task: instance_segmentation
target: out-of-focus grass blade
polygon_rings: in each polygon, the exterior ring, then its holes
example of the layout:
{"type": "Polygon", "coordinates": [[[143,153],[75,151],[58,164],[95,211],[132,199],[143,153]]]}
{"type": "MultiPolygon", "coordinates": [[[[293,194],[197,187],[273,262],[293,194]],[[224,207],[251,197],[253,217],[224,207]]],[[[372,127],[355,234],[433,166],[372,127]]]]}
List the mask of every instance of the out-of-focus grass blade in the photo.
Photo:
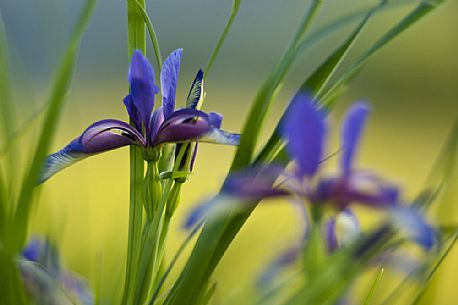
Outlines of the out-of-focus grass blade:
{"type": "Polygon", "coordinates": [[[146,11],[138,0],[134,0],[138,8],[142,15],[143,19],[145,23],[152,43],[155,55],[159,70],[160,72],[162,69],[162,62],[163,64],[162,56],[160,50],[159,43],[156,32],[152,23],[146,11]]]}
{"type": "MultiPolygon", "coordinates": [[[[377,10],[385,5],[383,1],[380,5],[375,7],[369,11],[360,23],[340,46],[307,78],[301,86],[298,92],[304,92],[313,96],[318,94],[332,76],[364,28],[367,24],[370,18],[377,10]]],[[[266,144],[256,158],[256,162],[268,161],[269,156],[276,152],[281,146],[280,129],[285,116],[282,116],[279,123],[276,127],[273,133],[266,144]]]]}
{"type": "Polygon", "coordinates": [[[217,282],[214,282],[207,291],[204,295],[201,300],[199,300],[198,304],[201,305],[205,305],[209,304],[210,301],[216,291],[217,287],[217,282]]]}
{"type": "Polygon", "coordinates": [[[424,191],[422,200],[417,200],[415,205],[421,208],[426,208],[430,206],[439,193],[444,190],[454,170],[456,170],[458,154],[458,119],[457,117],[451,131],[433,166],[431,171],[428,176],[423,187],[424,191]]]}
{"type": "Polygon", "coordinates": [[[252,105],[246,121],[242,130],[241,140],[232,163],[231,170],[236,170],[244,167],[250,164],[260,131],[269,107],[271,103],[273,94],[284,78],[298,55],[299,51],[296,47],[297,42],[305,33],[310,25],[321,5],[321,1],[313,1],[302,20],[301,25],[295,35],[293,40],[278,64],[267,78],[258,92],[252,105]]]}
{"type": "Polygon", "coordinates": [[[323,100],[326,107],[331,107],[332,105],[329,101],[325,102],[331,94],[341,86],[347,83],[358,74],[368,61],[387,44],[402,33],[409,28],[439,5],[443,1],[429,2],[422,1],[400,22],[392,28],[378,40],[352,64],[336,82],[328,90],[324,90],[319,97],[320,100],[323,100]]]}
{"type": "Polygon", "coordinates": [[[218,41],[211,55],[208,63],[207,64],[204,77],[207,78],[207,77],[220,50],[223,45],[238,12],[240,8],[241,2],[241,0],[233,0],[230,16],[218,41]]]}
{"type": "Polygon", "coordinates": [[[57,129],[59,119],[65,100],[66,95],[70,87],[73,73],[80,44],[84,33],[95,5],[95,0],[87,0],[79,19],[70,41],[64,58],[54,82],[53,88],[48,101],[48,107],[43,126],[38,139],[38,143],[32,158],[32,161],[23,181],[21,188],[16,210],[10,231],[15,233],[11,235],[10,245],[12,246],[12,253],[17,253],[22,247],[25,241],[29,216],[34,190],[45,158],[57,129]]]}
{"type": "Polygon", "coordinates": [[[373,282],[365,299],[363,303],[363,305],[369,305],[373,297],[375,291],[377,287],[380,282],[384,272],[384,268],[380,268],[376,275],[376,276],[373,282]]]}
{"type": "Polygon", "coordinates": [[[450,243],[443,253],[438,259],[424,280],[421,286],[418,290],[416,295],[412,302],[411,301],[410,305],[414,305],[418,304],[426,292],[434,276],[438,269],[445,260],[455,245],[458,239],[458,231],[455,231],[454,234],[452,241],[450,243]]]}
{"type": "Polygon", "coordinates": [[[10,150],[15,141],[25,134],[27,130],[32,127],[34,121],[44,113],[47,107],[46,108],[47,105],[45,104],[32,113],[24,122],[23,124],[19,126],[16,130],[13,131],[11,135],[10,140],[4,147],[0,149],[0,158],[4,157],[10,150]]]}
{"type": "Polygon", "coordinates": [[[327,83],[341,63],[348,52],[356,40],[359,36],[373,14],[377,9],[384,6],[386,2],[382,2],[381,4],[368,12],[368,13],[359,24],[342,44],[314,71],[301,86],[299,90],[304,92],[309,93],[314,96],[319,94],[323,87],[325,87],[327,83]]]}
{"type": "Polygon", "coordinates": [[[3,23],[3,19],[0,11],[0,114],[1,122],[0,128],[2,129],[1,134],[4,139],[4,143],[0,143],[5,146],[10,140],[12,133],[14,129],[14,115],[13,106],[11,100],[11,90],[10,75],[8,59],[8,43],[5,28],[3,23]]]}

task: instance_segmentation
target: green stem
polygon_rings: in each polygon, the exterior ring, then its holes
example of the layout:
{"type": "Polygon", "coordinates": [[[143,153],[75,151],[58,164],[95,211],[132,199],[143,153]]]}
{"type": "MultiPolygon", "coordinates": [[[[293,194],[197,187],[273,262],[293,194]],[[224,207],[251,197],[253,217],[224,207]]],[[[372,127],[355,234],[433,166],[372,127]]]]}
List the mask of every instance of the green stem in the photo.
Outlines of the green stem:
{"type": "Polygon", "coordinates": [[[160,50],[159,43],[156,32],[154,28],[154,26],[146,11],[138,0],[135,0],[136,5],[137,3],[138,8],[142,14],[142,16],[146,25],[153,47],[155,55],[159,70],[160,72],[162,69],[162,64],[163,62],[160,50]]]}
{"type": "Polygon", "coordinates": [[[234,0],[233,3],[230,16],[218,41],[213,51],[206,68],[205,70],[204,79],[206,79],[221,48],[222,47],[227,36],[238,12],[240,7],[241,0],[234,0]]]}
{"type": "MultiPolygon", "coordinates": [[[[129,216],[128,241],[128,246],[124,290],[123,295],[122,304],[128,305],[132,304],[135,286],[135,281],[141,243],[141,237],[143,217],[143,205],[142,201],[143,191],[142,186],[143,182],[144,164],[142,153],[140,148],[131,145],[130,152],[130,193],[129,216]]],[[[139,8],[139,3],[141,8],[145,8],[145,0],[127,0],[128,30],[128,55],[130,60],[134,50],[139,49],[144,53],[146,52],[146,39],[145,26],[142,14],[139,8]]]]}

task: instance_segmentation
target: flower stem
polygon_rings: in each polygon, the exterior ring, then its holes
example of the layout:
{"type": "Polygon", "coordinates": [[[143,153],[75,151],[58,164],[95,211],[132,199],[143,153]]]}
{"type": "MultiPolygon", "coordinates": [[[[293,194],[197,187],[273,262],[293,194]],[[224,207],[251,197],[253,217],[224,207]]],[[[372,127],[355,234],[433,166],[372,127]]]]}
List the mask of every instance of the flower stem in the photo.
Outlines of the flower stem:
{"type": "MultiPolygon", "coordinates": [[[[130,151],[130,194],[129,217],[128,242],[128,248],[124,289],[122,304],[132,304],[135,285],[136,272],[137,268],[140,251],[143,214],[143,204],[142,200],[143,194],[143,183],[144,163],[141,149],[135,146],[131,146],[130,151]]],[[[144,53],[146,52],[146,37],[145,26],[142,14],[138,6],[145,8],[145,0],[127,0],[128,27],[128,49],[129,59],[132,55],[134,50],[139,49],[144,53]]]]}

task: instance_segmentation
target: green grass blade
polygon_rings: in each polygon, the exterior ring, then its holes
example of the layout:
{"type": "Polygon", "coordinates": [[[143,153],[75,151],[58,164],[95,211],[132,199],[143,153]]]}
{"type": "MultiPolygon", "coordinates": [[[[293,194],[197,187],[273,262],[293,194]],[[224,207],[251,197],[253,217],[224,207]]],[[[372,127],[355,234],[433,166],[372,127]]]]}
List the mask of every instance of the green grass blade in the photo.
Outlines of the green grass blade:
{"type": "MultiPolygon", "coordinates": [[[[437,7],[438,3],[420,2],[411,12],[373,44],[370,48],[359,57],[329,89],[324,91],[319,97],[319,99],[326,101],[334,92],[347,83],[358,74],[368,61],[386,45],[429,13],[437,7]]],[[[329,102],[324,105],[330,107],[333,105],[329,102]]]]}
{"type": "Polygon", "coordinates": [[[350,49],[353,45],[367,24],[372,15],[380,8],[384,6],[386,2],[382,2],[380,5],[370,10],[360,23],[356,27],[343,43],[313,72],[301,86],[299,90],[310,93],[314,96],[319,94],[319,93],[326,85],[330,78],[332,77],[336,70],[340,65],[350,49]]]}
{"type": "Polygon", "coordinates": [[[300,52],[295,45],[300,41],[294,41],[301,38],[307,30],[315,16],[321,5],[321,1],[313,1],[303,18],[300,27],[294,36],[294,38],[277,65],[263,84],[258,92],[252,105],[246,121],[242,130],[241,140],[232,163],[231,170],[236,170],[244,167],[250,164],[254,150],[256,146],[259,134],[266,115],[276,89],[283,80],[291,67],[294,61],[300,52]]]}
{"type": "Polygon", "coordinates": [[[44,159],[50,147],[53,138],[56,132],[60,115],[64,105],[66,95],[71,85],[72,78],[80,43],[93,11],[95,4],[95,0],[88,0],[78,20],[77,24],[70,41],[64,58],[54,82],[53,88],[48,101],[48,109],[46,113],[44,123],[38,139],[38,144],[33,155],[31,164],[24,178],[21,188],[16,210],[11,229],[13,240],[11,240],[13,253],[17,253],[22,247],[25,241],[30,210],[34,191],[44,159]]]}
{"type": "MultiPolygon", "coordinates": [[[[298,92],[302,91],[313,95],[314,96],[320,92],[332,76],[343,60],[351,47],[359,36],[362,31],[367,24],[370,18],[378,9],[382,8],[386,4],[382,3],[380,5],[375,7],[367,12],[366,15],[360,23],[340,46],[307,78],[301,86],[298,92]]],[[[284,117],[282,117],[274,130],[268,141],[256,158],[256,163],[269,161],[269,156],[278,151],[281,146],[280,127],[284,117]]]]}
{"type": "Polygon", "coordinates": [[[384,272],[384,268],[380,268],[376,275],[376,276],[373,282],[365,299],[363,303],[363,305],[369,305],[373,298],[374,294],[375,291],[380,282],[384,272]]]}
{"type": "Polygon", "coordinates": [[[437,195],[443,191],[447,186],[452,187],[449,183],[449,180],[457,166],[458,157],[458,118],[457,118],[447,139],[434,163],[434,164],[427,178],[423,187],[425,191],[420,195],[422,195],[415,203],[416,206],[424,209],[429,207],[433,202],[437,195]]]}
{"type": "Polygon", "coordinates": [[[162,56],[160,50],[159,43],[156,32],[152,23],[146,11],[138,0],[134,0],[137,5],[138,9],[141,13],[144,21],[146,25],[153,47],[157,63],[160,72],[162,69],[162,62],[163,64],[162,56]]]}
{"type": "Polygon", "coordinates": [[[227,36],[232,26],[241,4],[241,0],[233,0],[230,16],[218,41],[211,55],[206,67],[204,77],[206,79],[210,71],[213,66],[215,60],[220,51],[221,47],[222,47],[227,36]]]}

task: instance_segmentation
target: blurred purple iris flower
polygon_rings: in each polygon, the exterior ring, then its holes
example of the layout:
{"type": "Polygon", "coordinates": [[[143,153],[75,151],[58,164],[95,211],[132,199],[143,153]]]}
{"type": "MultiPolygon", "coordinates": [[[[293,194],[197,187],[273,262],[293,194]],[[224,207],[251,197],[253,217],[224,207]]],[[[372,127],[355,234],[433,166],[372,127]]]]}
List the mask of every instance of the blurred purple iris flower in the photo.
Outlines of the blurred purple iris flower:
{"type": "MultiPolygon", "coordinates": [[[[89,156],[129,145],[136,145],[143,148],[145,160],[159,158],[161,146],[168,143],[182,143],[194,141],[234,145],[238,145],[240,136],[220,129],[222,116],[216,113],[206,113],[196,109],[198,100],[193,101],[192,97],[186,108],[175,110],[176,91],[182,53],[182,49],[176,49],[164,62],[160,77],[162,96],[162,106],[158,107],[153,111],[155,103],[155,96],[160,91],[155,82],[154,71],[147,58],[142,55],[140,51],[134,51],[131,61],[128,76],[128,80],[130,84],[130,93],[124,99],[124,103],[132,122],[134,126],[122,121],[111,119],[101,120],[88,127],[82,134],[61,150],[51,155],[47,158],[39,180],[41,184],[57,172],[89,156]]],[[[193,91],[193,87],[201,88],[193,85],[190,94],[199,94],[193,91]]],[[[196,81],[203,72],[199,71],[196,81]]]]}
{"type": "MultiPolygon", "coordinates": [[[[226,180],[222,191],[217,197],[198,207],[190,213],[185,226],[190,227],[209,213],[224,211],[218,204],[218,198],[232,198],[233,203],[243,199],[262,200],[260,199],[282,196],[292,196],[302,198],[313,204],[329,204],[339,211],[345,211],[351,203],[355,203],[377,208],[382,208],[392,211],[394,215],[398,209],[403,211],[402,215],[409,221],[404,224],[421,229],[413,239],[429,249],[433,243],[434,237],[433,230],[425,223],[423,218],[417,213],[399,205],[399,191],[398,187],[386,181],[374,173],[367,170],[354,169],[353,162],[369,111],[368,106],[364,103],[356,103],[350,107],[343,121],[341,136],[341,143],[340,173],[330,176],[319,175],[321,165],[326,158],[325,147],[327,136],[327,128],[326,115],[308,95],[300,93],[295,96],[287,110],[283,124],[283,136],[287,143],[287,150],[296,165],[296,170],[292,173],[285,172],[282,167],[270,166],[249,169],[234,174],[226,180]],[[282,181],[275,185],[275,181],[282,181]]],[[[334,248],[338,245],[329,240],[330,248],[334,248]]],[[[403,221],[397,221],[396,225],[402,225],[403,221]]],[[[335,233],[327,235],[335,239],[335,233]]]]}
{"type": "Polygon", "coordinates": [[[56,248],[48,241],[33,237],[23,250],[21,254],[18,262],[21,275],[26,290],[38,304],[76,304],[89,305],[94,304],[92,295],[84,282],[73,274],[66,270],[61,265],[59,255],[56,248]]]}

